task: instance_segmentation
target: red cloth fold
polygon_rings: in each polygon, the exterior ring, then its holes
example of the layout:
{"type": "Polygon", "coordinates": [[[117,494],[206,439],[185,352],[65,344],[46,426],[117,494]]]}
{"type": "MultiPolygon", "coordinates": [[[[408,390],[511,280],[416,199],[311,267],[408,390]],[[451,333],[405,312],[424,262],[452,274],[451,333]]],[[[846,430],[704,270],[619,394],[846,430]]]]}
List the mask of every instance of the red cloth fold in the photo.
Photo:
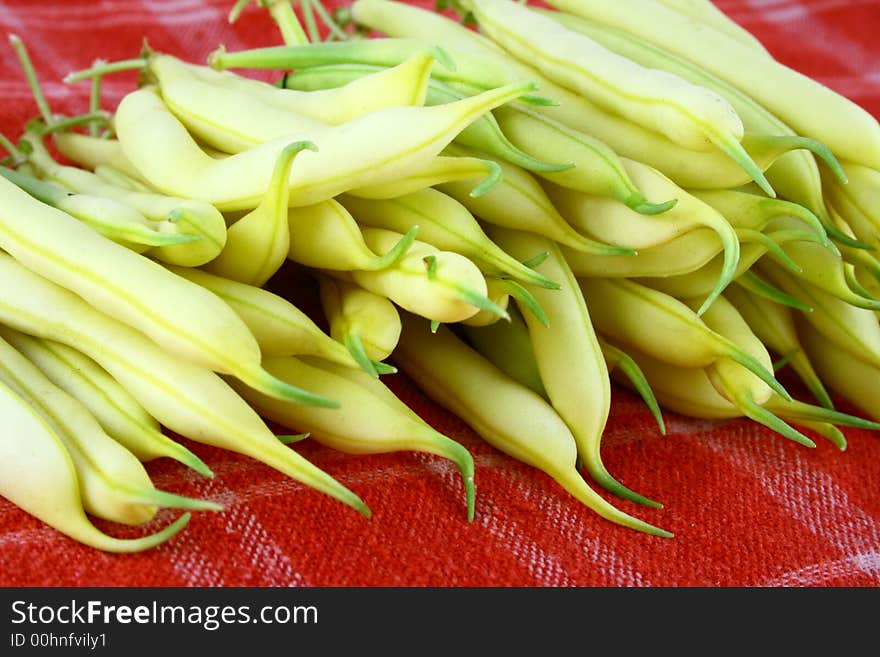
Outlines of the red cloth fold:
{"type": "MultiPolygon", "coordinates": [[[[880,575],[880,437],[869,431],[845,430],[850,446],[842,453],[819,436],[814,450],[794,444],[751,421],[698,421],[666,412],[667,436],[661,436],[640,399],[616,386],[602,454],[608,468],[622,483],[666,505],[659,511],[605,496],[626,511],[675,533],[675,539],[654,538],[607,522],[571,498],[547,476],[491,448],[460,420],[431,403],[402,373],[386,379],[433,426],[464,443],[476,461],[477,506],[474,523],[466,522],[463,487],[454,465],[438,457],[413,453],[350,457],[306,440],[293,447],[359,494],[374,512],[372,520],[246,457],[185,441],[216,473],[210,481],[167,459],[147,464],[158,488],[213,499],[227,505],[224,513],[197,513],[183,533],[156,549],[136,555],[109,555],[75,543],[0,498],[0,586],[877,586],[880,575]]],[[[54,112],[79,113],[87,108],[88,84],[66,85],[61,80],[65,73],[91,65],[94,59],[118,60],[136,57],[145,38],[153,49],[200,62],[221,43],[231,50],[278,44],[278,33],[265,12],[249,7],[234,26],[226,21],[230,0],[175,0],[151,2],[69,0],[49,3],[7,0],[0,7],[0,32],[19,34],[26,42],[54,112]]],[[[873,0],[833,3],[814,0],[776,2],[759,7],[744,0],[719,0],[718,6],[760,38],[778,59],[843,93],[875,115],[880,114],[880,6],[873,0]]],[[[0,130],[13,139],[36,108],[5,38],[0,48],[0,130]]],[[[105,79],[103,104],[109,111],[135,83],[134,72],[105,79]]],[[[115,535],[136,535],[167,523],[177,513],[163,509],[146,529],[97,524],[115,535]]],[[[803,394],[797,383],[786,377],[792,391],[803,394]]],[[[841,410],[855,410],[840,399],[841,410]]]]}

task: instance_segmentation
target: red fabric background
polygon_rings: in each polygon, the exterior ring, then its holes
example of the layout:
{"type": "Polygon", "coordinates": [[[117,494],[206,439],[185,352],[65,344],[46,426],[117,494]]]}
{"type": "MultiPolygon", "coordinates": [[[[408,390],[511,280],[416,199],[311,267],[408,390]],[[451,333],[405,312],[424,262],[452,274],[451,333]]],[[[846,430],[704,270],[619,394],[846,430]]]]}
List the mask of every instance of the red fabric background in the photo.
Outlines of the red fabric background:
{"type": "MultiPolygon", "coordinates": [[[[476,521],[466,523],[461,484],[453,465],[437,457],[408,453],[353,458],[307,441],[294,447],[362,496],[375,514],[371,520],[245,457],[187,442],[216,472],[209,481],[168,460],[147,464],[159,487],[224,502],[226,512],[197,514],[181,535],[157,549],[137,555],[109,555],[76,544],[0,498],[0,586],[877,586],[880,576],[880,435],[848,429],[849,449],[842,453],[818,436],[815,450],[798,446],[749,421],[702,422],[665,413],[669,433],[662,437],[639,399],[616,387],[603,452],[608,469],[627,485],[666,505],[659,511],[610,498],[623,509],[676,533],[674,540],[657,539],[608,523],[573,500],[546,476],[507,457],[482,442],[463,422],[433,405],[401,374],[388,378],[390,385],[440,430],[461,441],[475,455],[477,491],[476,521]]],[[[95,57],[113,60],[135,57],[145,36],[152,47],[199,62],[221,42],[231,50],[278,43],[277,33],[265,14],[250,7],[233,27],[225,19],[230,0],[167,0],[150,2],[73,0],[46,2],[4,0],[0,5],[0,32],[21,34],[28,46],[55,112],[78,112],[86,108],[87,85],[67,86],[60,81],[64,73],[90,65],[95,57]]],[[[719,7],[759,36],[778,58],[855,100],[874,114],[880,114],[880,7],[875,0],[783,0],[759,9],[745,0],[718,0],[719,7]]],[[[12,137],[36,111],[5,36],[0,48],[0,130],[12,137]]],[[[134,84],[133,73],[106,78],[105,107],[109,110],[134,84]]],[[[161,526],[176,514],[163,510],[147,528],[129,529],[98,523],[109,532],[129,536],[161,526]]],[[[803,390],[790,379],[784,379],[795,394],[803,390]]]]}

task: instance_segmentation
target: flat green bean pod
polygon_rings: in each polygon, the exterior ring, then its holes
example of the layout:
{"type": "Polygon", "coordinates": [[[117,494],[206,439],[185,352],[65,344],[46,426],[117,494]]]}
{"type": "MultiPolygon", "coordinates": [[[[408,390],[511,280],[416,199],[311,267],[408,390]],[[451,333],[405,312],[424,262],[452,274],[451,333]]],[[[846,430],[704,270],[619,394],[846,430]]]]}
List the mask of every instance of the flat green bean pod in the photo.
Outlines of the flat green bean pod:
{"type": "Polygon", "coordinates": [[[0,382],[0,414],[4,418],[5,430],[0,433],[0,494],[17,506],[64,534],[86,545],[110,552],[127,553],[147,550],[172,538],[189,522],[190,514],[186,513],[162,530],[154,534],[132,539],[121,539],[107,535],[95,527],[86,515],[82,505],[77,475],[70,455],[58,436],[39,413],[6,385],[0,382]]]}

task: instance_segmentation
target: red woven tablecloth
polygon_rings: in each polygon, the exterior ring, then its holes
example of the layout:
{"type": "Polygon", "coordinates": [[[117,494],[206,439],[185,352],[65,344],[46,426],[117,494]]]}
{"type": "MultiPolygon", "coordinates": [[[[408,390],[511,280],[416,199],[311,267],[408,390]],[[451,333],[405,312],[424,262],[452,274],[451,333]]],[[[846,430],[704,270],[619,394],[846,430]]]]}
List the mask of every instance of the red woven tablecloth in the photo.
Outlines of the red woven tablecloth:
{"type": "MultiPolygon", "coordinates": [[[[187,442],[214,470],[210,481],[167,459],[147,464],[159,488],[214,499],[226,505],[224,513],[197,513],[183,533],[157,549],[137,555],[110,555],[78,545],[0,498],[0,586],[876,586],[880,581],[880,435],[848,429],[849,448],[843,453],[819,437],[813,450],[796,445],[750,421],[700,422],[666,412],[667,435],[662,437],[639,398],[616,387],[602,454],[609,470],[625,484],[666,505],[654,510],[611,498],[621,508],[677,534],[672,540],[650,537],[606,522],[563,492],[551,479],[485,445],[465,424],[428,401],[401,373],[387,381],[435,427],[460,441],[475,455],[477,501],[475,522],[466,523],[462,486],[454,466],[438,457],[409,453],[354,458],[307,441],[294,447],[359,494],[375,513],[370,520],[248,458],[187,442]]],[[[276,30],[264,12],[250,8],[234,26],[225,21],[231,0],[70,0],[62,1],[4,0],[0,5],[0,130],[12,138],[36,111],[5,34],[18,33],[28,46],[54,111],[79,113],[87,106],[88,85],[67,86],[60,80],[68,71],[89,66],[97,56],[111,61],[136,56],[145,37],[153,48],[200,62],[221,42],[231,50],[279,43],[276,30]]],[[[880,115],[880,7],[876,0],[782,0],[772,3],[720,0],[718,6],[762,39],[775,56],[880,115]]],[[[109,110],[134,84],[134,73],[106,78],[104,105],[109,110]]],[[[162,510],[148,528],[157,529],[176,514],[162,510]]],[[[98,523],[119,536],[141,532],[98,523]]],[[[792,379],[784,379],[794,393],[802,391],[792,379]]]]}

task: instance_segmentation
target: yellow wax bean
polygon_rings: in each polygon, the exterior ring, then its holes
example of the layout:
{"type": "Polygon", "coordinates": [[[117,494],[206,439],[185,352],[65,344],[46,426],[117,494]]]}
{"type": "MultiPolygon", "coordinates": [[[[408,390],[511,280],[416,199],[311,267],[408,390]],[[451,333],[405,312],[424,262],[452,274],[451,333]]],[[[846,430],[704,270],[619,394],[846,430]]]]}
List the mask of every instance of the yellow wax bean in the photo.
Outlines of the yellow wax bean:
{"type": "Polygon", "coordinates": [[[622,512],[592,490],[576,469],[577,449],[574,438],[566,424],[547,402],[531,390],[511,379],[443,326],[432,334],[427,322],[411,315],[405,315],[400,343],[395,351],[395,361],[430,398],[462,419],[479,435],[494,447],[514,458],[547,473],[569,493],[607,520],[657,536],[672,537],[669,533],[622,512]],[[486,393],[489,389],[493,393],[487,398],[486,393]]]}
{"type": "Polygon", "coordinates": [[[317,441],[344,452],[356,454],[372,454],[406,450],[428,452],[452,460],[460,470],[466,491],[468,519],[472,520],[474,512],[474,465],[471,455],[464,447],[433,429],[423,421],[416,421],[411,412],[403,412],[395,405],[387,404],[385,397],[373,394],[364,386],[352,382],[345,377],[307,363],[294,357],[273,357],[266,360],[267,367],[280,378],[307,382],[318,390],[331,391],[342,400],[339,410],[320,412],[303,412],[304,407],[275,400],[246,389],[241,389],[241,394],[265,416],[296,431],[306,431],[317,441]]]}
{"type": "Polygon", "coordinates": [[[345,348],[329,336],[306,314],[287,299],[266,289],[220,277],[199,269],[169,266],[173,272],[211,291],[226,302],[243,320],[256,338],[263,356],[313,355],[336,362],[349,367],[359,367],[345,348]]]}
{"type": "Polygon", "coordinates": [[[600,446],[611,405],[610,381],[605,361],[579,284],[557,246],[545,238],[526,233],[493,228],[490,235],[516,258],[527,258],[529,253],[547,251],[550,255],[537,268],[546,275],[560,281],[560,290],[535,290],[534,294],[546,313],[547,324],[540,323],[537,318],[520,307],[528,327],[534,356],[550,403],[568,425],[576,441],[578,455],[595,481],[608,490],[627,499],[654,506],[661,506],[616,481],[601,461],[600,446]]]}
{"type": "Polygon", "coordinates": [[[344,345],[351,357],[367,372],[378,377],[377,365],[390,356],[397,344],[401,330],[400,316],[394,303],[386,297],[367,290],[358,285],[318,274],[320,300],[324,314],[329,326],[330,336],[339,344],[344,345]]]}

